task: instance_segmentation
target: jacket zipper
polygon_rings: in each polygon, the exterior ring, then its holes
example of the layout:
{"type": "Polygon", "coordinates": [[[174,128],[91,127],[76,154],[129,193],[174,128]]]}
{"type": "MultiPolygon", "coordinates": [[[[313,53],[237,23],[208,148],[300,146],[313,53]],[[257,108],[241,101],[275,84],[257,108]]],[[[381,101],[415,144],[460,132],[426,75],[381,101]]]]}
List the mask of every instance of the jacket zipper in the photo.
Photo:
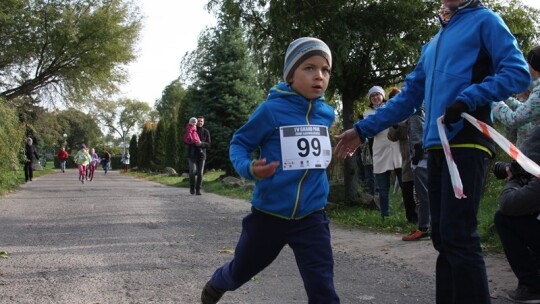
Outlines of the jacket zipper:
{"type": "MultiPolygon", "coordinates": [[[[293,211],[293,214],[292,219],[296,219],[297,218],[297,214],[300,208],[300,199],[302,194],[302,190],[304,182],[309,172],[310,171],[306,169],[298,185],[298,189],[295,203],[295,207],[293,211]]],[[[309,107],[306,116],[306,121],[308,125],[311,125],[310,118],[309,118],[311,113],[313,109],[313,100],[309,100],[309,107]]]]}

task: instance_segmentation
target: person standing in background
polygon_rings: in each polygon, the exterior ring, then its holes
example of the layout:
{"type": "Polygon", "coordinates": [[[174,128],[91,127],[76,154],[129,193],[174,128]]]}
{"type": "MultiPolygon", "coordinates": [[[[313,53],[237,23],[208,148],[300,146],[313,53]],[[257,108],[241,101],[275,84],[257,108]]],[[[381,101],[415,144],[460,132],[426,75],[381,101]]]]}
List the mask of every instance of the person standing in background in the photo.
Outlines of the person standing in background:
{"type": "Polygon", "coordinates": [[[67,159],[69,156],[68,152],[65,149],[65,147],[61,147],[60,151],[59,151],[57,156],[60,166],[61,171],[64,173],[65,173],[65,171],[67,159]]]}
{"type": "Polygon", "coordinates": [[[511,97],[504,101],[494,103],[493,113],[495,118],[508,128],[517,129],[517,134],[515,142],[517,147],[520,147],[522,143],[526,139],[533,128],[540,124],[540,44],[530,50],[527,56],[527,61],[532,80],[531,84],[527,90],[516,95],[516,98],[511,97]]]}
{"type": "MultiPolygon", "coordinates": [[[[389,128],[388,135],[388,140],[395,142],[399,142],[402,159],[401,184],[400,184],[403,202],[406,218],[409,223],[417,224],[418,218],[416,210],[416,203],[414,197],[414,177],[410,159],[409,136],[409,120],[407,120],[389,128]]],[[[397,88],[393,88],[389,94],[389,100],[401,91],[397,88]]]]}
{"type": "Polygon", "coordinates": [[[25,182],[32,181],[33,177],[33,168],[34,158],[39,161],[39,156],[35,147],[33,144],[33,139],[29,137],[26,140],[25,150],[25,154],[26,160],[25,158],[24,166],[25,182]]]}
{"type": "Polygon", "coordinates": [[[104,171],[106,175],[109,169],[109,166],[111,158],[111,157],[110,153],[106,150],[103,150],[102,154],[101,155],[101,164],[104,171]]]}
{"type": "Polygon", "coordinates": [[[429,238],[430,216],[429,205],[427,163],[427,155],[423,149],[422,140],[425,116],[422,106],[411,117],[407,119],[408,125],[408,131],[410,162],[413,170],[414,186],[417,220],[417,229],[402,237],[402,241],[414,241],[429,238]]]}
{"type": "MultiPolygon", "coordinates": [[[[380,212],[383,219],[390,215],[390,203],[389,194],[391,182],[391,174],[393,170],[400,184],[402,175],[402,158],[400,152],[400,146],[398,142],[393,142],[388,139],[388,135],[389,129],[384,129],[373,136],[373,146],[372,150],[373,170],[377,187],[379,194],[380,212]]],[[[366,118],[374,114],[380,109],[386,106],[385,92],[381,86],[374,86],[368,91],[368,95],[370,102],[370,108],[364,112],[364,117],[366,118]]]]}
{"type": "Polygon", "coordinates": [[[191,194],[201,195],[201,188],[204,171],[205,162],[207,154],[207,149],[210,147],[211,143],[210,133],[207,129],[203,127],[205,120],[203,116],[197,116],[197,133],[199,137],[200,142],[188,145],[188,161],[189,169],[190,191],[191,194]]]}
{"type": "Polygon", "coordinates": [[[128,172],[130,163],[130,156],[129,152],[126,151],[122,159],[123,166],[124,168],[124,172],[128,172]]]}

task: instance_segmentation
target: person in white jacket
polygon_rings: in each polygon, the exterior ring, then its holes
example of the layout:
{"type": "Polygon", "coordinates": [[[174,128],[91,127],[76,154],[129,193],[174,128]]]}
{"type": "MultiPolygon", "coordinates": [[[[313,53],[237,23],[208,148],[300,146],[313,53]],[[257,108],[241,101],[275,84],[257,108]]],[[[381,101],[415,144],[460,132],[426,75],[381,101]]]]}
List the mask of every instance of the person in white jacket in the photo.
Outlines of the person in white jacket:
{"type": "MultiPolygon", "coordinates": [[[[393,142],[388,139],[388,134],[389,130],[385,129],[377,134],[373,138],[373,170],[375,177],[376,183],[379,193],[380,208],[381,216],[384,218],[390,215],[389,193],[391,174],[393,170],[401,185],[402,165],[402,159],[399,142],[393,142]]],[[[373,86],[368,92],[369,99],[371,104],[369,109],[364,112],[364,117],[374,114],[378,108],[382,108],[386,105],[385,92],[383,88],[379,86],[373,86]]]]}

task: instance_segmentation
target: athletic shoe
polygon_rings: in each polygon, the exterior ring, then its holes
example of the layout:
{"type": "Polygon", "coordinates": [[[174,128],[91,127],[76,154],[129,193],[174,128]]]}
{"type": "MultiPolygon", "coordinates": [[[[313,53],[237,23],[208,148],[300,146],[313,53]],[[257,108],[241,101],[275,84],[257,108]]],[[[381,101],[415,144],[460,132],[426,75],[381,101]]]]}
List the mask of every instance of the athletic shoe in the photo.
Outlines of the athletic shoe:
{"type": "Polygon", "coordinates": [[[518,288],[517,289],[512,291],[508,291],[507,296],[508,299],[514,302],[519,303],[527,303],[529,304],[540,303],[540,292],[534,293],[529,291],[528,287],[521,285],[523,286],[518,286],[518,288]]]}
{"type": "Polygon", "coordinates": [[[201,300],[202,304],[214,304],[218,303],[218,302],[225,292],[214,288],[211,284],[209,280],[205,285],[202,291],[201,298],[201,300]]]}
{"type": "Polygon", "coordinates": [[[423,231],[416,229],[418,230],[413,231],[409,234],[405,236],[402,237],[402,240],[405,241],[414,241],[419,240],[424,238],[429,237],[429,233],[427,231],[423,231]]]}

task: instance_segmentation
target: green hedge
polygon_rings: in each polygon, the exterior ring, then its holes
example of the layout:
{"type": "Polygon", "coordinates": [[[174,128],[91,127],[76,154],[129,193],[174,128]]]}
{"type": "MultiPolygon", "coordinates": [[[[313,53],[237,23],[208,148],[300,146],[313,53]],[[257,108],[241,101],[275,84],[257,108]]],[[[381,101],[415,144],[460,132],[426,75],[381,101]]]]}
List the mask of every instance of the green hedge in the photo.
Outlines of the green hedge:
{"type": "Polygon", "coordinates": [[[4,100],[0,98],[0,121],[2,122],[2,126],[0,129],[0,188],[10,185],[13,181],[13,172],[20,170],[22,157],[24,154],[24,127],[19,123],[19,119],[15,109],[7,104],[4,100]]]}

